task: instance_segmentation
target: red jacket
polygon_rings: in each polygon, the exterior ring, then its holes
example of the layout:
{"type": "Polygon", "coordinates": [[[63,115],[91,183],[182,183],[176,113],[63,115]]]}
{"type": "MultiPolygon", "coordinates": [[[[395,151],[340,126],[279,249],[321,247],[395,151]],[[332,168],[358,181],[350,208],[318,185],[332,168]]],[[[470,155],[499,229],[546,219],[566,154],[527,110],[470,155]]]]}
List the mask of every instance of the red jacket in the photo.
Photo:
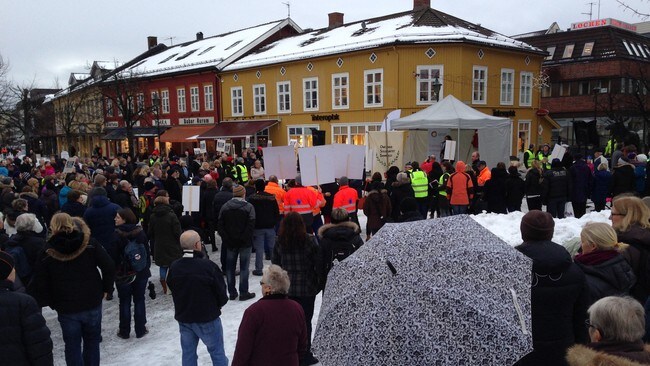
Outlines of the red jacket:
{"type": "Polygon", "coordinates": [[[283,201],[285,214],[291,212],[297,212],[300,214],[311,214],[313,210],[317,205],[317,196],[309,188],[301,186],[291,188],[284,196],[284,200],[283,201]]]}
{"type": "Polygon", "coordinates": [[[333,204],[333,208],[341,208],[345,209],[349,213],[356,212],[357,208],[358,194],[355,189],[351,188],[347,185],[339,186],[339,191],[334,195],[333,204]]]}

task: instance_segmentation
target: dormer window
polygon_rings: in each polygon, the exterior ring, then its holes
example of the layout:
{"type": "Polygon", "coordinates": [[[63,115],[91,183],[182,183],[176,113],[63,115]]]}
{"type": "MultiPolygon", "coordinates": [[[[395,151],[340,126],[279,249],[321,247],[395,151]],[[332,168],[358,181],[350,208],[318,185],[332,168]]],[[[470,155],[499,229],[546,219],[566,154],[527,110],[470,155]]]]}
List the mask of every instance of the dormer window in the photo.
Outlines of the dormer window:
{"type": "Polygon", "coordinates": [[[549,55],[545,57],[545,60],[552,60],[554,56],[556,48],[556,46],[551,46],[547,48],[547,52],[549,55]]]}
{"type": "Polygon", "coordinates": [[[582,53],[581,57],[587,57],[592,55],[594,44],[593,40],[592,42],[589,42],[585,43],[582,53]]]}
{"type": "Polygon", "coordinates": [[[571,58],[574,48],[575,44],[569,44],[565,46],[564,52],[562,58],[564,59],[571,58]]]}

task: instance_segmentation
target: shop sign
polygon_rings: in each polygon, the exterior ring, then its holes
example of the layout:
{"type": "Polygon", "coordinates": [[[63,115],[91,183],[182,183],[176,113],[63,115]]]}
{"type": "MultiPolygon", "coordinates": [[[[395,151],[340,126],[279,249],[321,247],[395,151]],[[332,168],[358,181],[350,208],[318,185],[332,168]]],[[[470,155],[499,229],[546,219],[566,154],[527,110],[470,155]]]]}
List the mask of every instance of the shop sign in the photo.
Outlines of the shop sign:
{"type": "Polygon", "coordinates": [[[117,121],[108,121],[106,122],[105,123],[105,128],[118,128],[119,126],[119,122],[117,121]]]}
{"type": "Polygon", "coordinates": [[[327,121],[329,122],[335,120],[340,120],[340,118],[339,114],[335,114],[321,115],[312,114],[311,117],[312,117],[312,121],[327,121]]]}
{"type": "Polygon", "coordinates": [[[515,110],[501,110],[493,109],[493,116],[500,117],[515,117],[516,115],[516,114],[515,110]]]}
{"type": "Polygon", "coordinates": [[[179,124],[182,125],[200,125],[213,124],[214,122],[214,117],[196,117],[194,118],[180,118],[179,120],[179,124]]]}
{"type": "Polygon", "coordinates": [[[572,23],[571,28],[572,30],[576,30],[592,28],[607,26],[611,26],[631,31],[636,33],[637,27],[634,25],[610,18],[594,20],[572,23]]]}

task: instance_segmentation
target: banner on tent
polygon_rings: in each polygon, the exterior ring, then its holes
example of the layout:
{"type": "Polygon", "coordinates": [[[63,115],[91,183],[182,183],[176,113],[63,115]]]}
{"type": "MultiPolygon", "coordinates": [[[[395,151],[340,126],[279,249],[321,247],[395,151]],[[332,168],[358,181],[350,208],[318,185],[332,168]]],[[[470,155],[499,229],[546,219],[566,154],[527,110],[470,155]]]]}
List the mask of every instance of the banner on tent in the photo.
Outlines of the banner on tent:
{"type": "Polygon", "coordinates": [[[264,168],[266,177],[274,175],[279,179],[293,179],[297,174],[297,166],[295,150],[292,146],[281,146],[277,147],[271,147],[263,148],[264,162],[265,167],[264,168]]]}
{"type": "Polygon", "coordinates": [[[402,131],[382,132],[376,131],[368,132],[368,148],[374,152],[372,159],[373,170],[385,171],[392,166],[403,167],[404,157],[404,132],[402,131]]]}

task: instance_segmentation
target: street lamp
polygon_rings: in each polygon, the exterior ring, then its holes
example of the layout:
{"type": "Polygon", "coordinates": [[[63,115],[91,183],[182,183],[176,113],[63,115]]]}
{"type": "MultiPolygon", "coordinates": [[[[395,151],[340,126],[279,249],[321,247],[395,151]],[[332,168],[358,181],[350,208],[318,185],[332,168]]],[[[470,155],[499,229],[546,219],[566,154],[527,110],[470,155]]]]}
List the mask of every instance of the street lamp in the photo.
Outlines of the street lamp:
{"type": "Polygon", "coordinates": [[[157,148],[158,148],[159,153],[161,153],[160,135],[159,114],[159,107],[160,101],[161,101],[159,96],[158,93],[154,93],[153,100],[153,105],[155,116],[157,130],[158,144],[157,148]]]}
{"type": "Polygon", "coordinates": [[[439,94],[442,84],[439,79],[439,75],[437,73],[433,81],[432,86],[435,97],[435,101],[438,102],[439,100],[439,94]]]}

